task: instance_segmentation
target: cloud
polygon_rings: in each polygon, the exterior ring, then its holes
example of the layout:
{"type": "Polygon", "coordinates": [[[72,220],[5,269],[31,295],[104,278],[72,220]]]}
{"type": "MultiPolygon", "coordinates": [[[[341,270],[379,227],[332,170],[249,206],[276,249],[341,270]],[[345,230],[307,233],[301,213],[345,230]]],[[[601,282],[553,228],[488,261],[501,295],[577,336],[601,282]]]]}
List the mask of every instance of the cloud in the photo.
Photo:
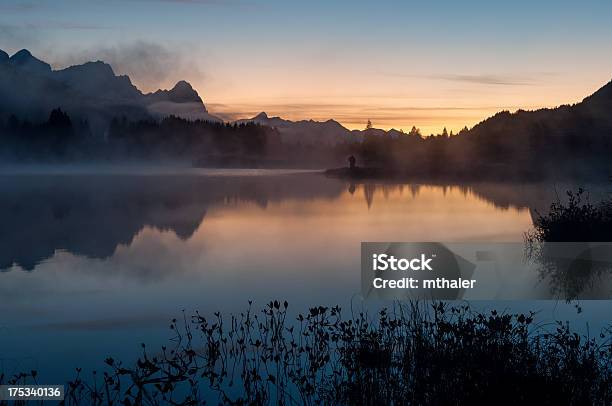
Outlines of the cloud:
{"type": "Polygon", "coordinates": [[[463,82],[488,85],[520,86],[532,85],[536,83],[535,78],[531,77],[510,76],[486,74],[472,75],[446,74],[440,75],[431,75],[430,78],[458,82],[463,82]]]}
{"type": "Polygon", "coordinates": [[[518,74],[491,74],[487,73],[477,74],[416,74],[384,73],[384,75],[389,76],[425,79],[449,81],[485,85],[516,86],[530,86],[540,84],[545,77],[555,75],[555,73],[549,72],[538,72],[540,73],[518,74]]]}
{"type": "Polygon", "coordinates": [[[92,25],[81,23],[61,21],[37,21],[39,22],[15,23],[0,23],[0,31],[1,45],[3,50],[10,54],[24,48],[29,50],[37,57],[46,61],[53,60],[49,57],[59,50],[55,43],[51,44],[49,42],[52,37],[47,31],[52,30],[64,30],[72,33],[76,36],[81,35],[77,32],[85,31],[110,29],[110,27],[99,25],[92,25]]]}
{"type": "Polygon", "coordinates": [[[27,3],[17,3],[13,4],[6,4],[0,5],[0,11],[5,12],[16,12],[27,11],[35,9],[40,7],[40,5],[39,4],[27,3]]]}
{"type": "Polygon", "coordinates": [[[215,6],[248,6],[253,5],[252,3],[240,0],[136,0],[134,1],[149,2],[163,3],[174,4],[192,5],[215,6]]]}
{"type": "Polygon", "coordinates": [[[70,30],[106,30],[112,27],[102,25],[90,24],[77,23],[71,22],[43,22],[41,23],[27,24],[27,28],[51,29],[70,30]]]}
{"type": "Polygon", "coordinates": [[[215,5],[231,3],[231,1],[215,0],[157,0],[158,2],[173,3],[195,4],[200,4],[215,5]]]}
{"type": "Polygon", "coordinates": [[[60,55],[55,58],[53,65],[57,67],[62,67],[92,61],[100,60],[110,64],[113,68],[116,74],[128,75],[131,79],[141,90],[151,91],[161,88],[171,88],[178,80],[186,80],[193,83],[201,80],[204,76],[199,67],[199,61],[195,60],[193,50],[184,50],[180,48],[164,46],[160,44],[142,41],[137,41],[115,46],[94,46],[85,50],[65,55],[60,55]]]}
{"type": "Polygon", "coordinates": [[[68,30],[103,30],[112,29],[108,26],[89,24],[83,24],[68,22],[61,23],[57,23],[49,27],[54,28],[68,30]]]}
{"type": "Polygon", "coordinates": [[[2,46],[5,51],[10,53],[11,49],[16,50],[24,48],[36,46],[39,42],[39,35],[33,31],[24,29],[11,25],[0,24],[0,38],[2,38],[2,46]]]}
{"type": "Polygon", "coordinates": [[[111,28],[107,26],[86,24],[70,22],[52,21],[41,21],[39,22],[35,22],[20,24],[6,24],[0,25],[0,30],[23,31],[30,32],[34,30],[103,30],[111,28]]]}
{"type": "Polygon", "coordinates": [[[254,0],[132,0],[132,1],[152,3],[156,3],[160,5],[182,7],[180,6],[189,7],[227,8],[238,9],[243,11],[247,10],[254,11],[271,10],[270,6],[266,3],[258,2],[254,0]]]}

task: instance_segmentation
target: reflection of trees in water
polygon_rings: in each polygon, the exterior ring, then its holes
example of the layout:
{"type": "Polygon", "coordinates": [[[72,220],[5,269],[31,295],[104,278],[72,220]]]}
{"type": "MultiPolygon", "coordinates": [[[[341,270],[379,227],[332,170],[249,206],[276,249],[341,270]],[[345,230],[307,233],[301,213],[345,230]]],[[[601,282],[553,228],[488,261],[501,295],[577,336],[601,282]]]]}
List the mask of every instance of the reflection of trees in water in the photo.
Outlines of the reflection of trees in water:
{"type": "MultiPolygon", "coordinates": [[[[370,209],[378,195],[387,200],[391,192],[397,191],[401,196],[407,188],[411,197],[416,198],[426,188],[437,187],[442,191],[442,195],[446,196],[456,191],[466,198],[474,198],[491,204],[497,209],[503,210],[514,209],[529,209],[533,219],[536,211],[542,212],[548,209],[551,201],[557,198],[557,191],[572,186],[541,183],[529,183],[519,184],[513,183],[491,182],[456,184],[423,184],[384,182],[372,183],[368,182],[354,183],[348,184],[347,189],[352,195],[361,188],[367,205],[370,209]]],[[[611,191],[608,184],[595,185],[590,188],[594,195],[606,195],[611,191]]]]}
{"type": "MultiPolygon", "coordinates": [[[[112,256],[119,244],[129,245],[136,234],[145,227],[174,232],[180,239],[189,239],[198,228],[209,208],[221,205],[229,206],[247,202],[266,208],[270,202],[279,202],[287,199],[310,200],[322,198],[333,200],[347,192],[363,197],[368,208],[372,207],[376,198],[389,199],[395,191],[416,198],[426,185],[393,183],[347,183],[316,174],[294,174],[262,176],[211,176],[165,175],[146,176],[124,175],[120,176],[106,175],[0,176],[0,188],[3,194],[0,200],[0,232],[3,238],[0,248],[0,269],[7,269],[16,264],[31,271],[42,260],[52,257],[57,250],[64,250],[74,254],[94,258],[106,258],[112,256]]],[[[498,208],[542,207],[544,201],[551,202],[552,188],[543,188],[541,184],[525,185],[480,183],[467,185],[432,185],[442,187],[443,193],[459,190],[466,198],[476,197],[489,202],[498,208]]]]}
{"type": "Polygon", "coordinates": [[[364,188],[364,196],[368,209],[372,207],[374,196],[375,191],[377,187],[373,184],[365,184],[363,190],[364,188]]]}
{"type": "MultiPolygon", "coordinates": [[[[555,297],[570,300],[578,299],[581,295],[590,290],[607,289],[605,283],[612,274],[612,243],[567,242],[544,242],[528,241],[526,245],[526,255],[528,260],[536,264],[540,280],[548,283],[551,293],[555,297]]],[[[610,292],[603,291],[604,298],[609,298],[610,292]]]]}
{"type": "Polygon", "coordinates": [[[211,207],[221,205],[233,205],[243,202],[253,202],[264,209],[271,202],[289,199],[337,198],[342,192],[342,184],[311,174],[239,177],[219,176],[119,176],[107,175],[67,176],[0,176],[0,189],[4,192],[0,204],[0,235],[4,236],[0,249],[0,270],[9,268],[16,264],[29,271],[43,260],[52,257],[57,250],[64,250],[79,255],[95,258],[106,258],[112,256],[119,244],[128,245],[139,232],[147,226],[162,231],[173,231],[181,240],[190,238],[202,222],[207,210],[211,207]]]}
{"type": "MultiPolygon", "coordinates": [[[[569,300],[578,298],[583,293],[591,290],[591,294],[608,298],[611,292],[606,291],[600,282],[608,280],[612,270],[612,246],[594,248],[580,243],[573,243],[563,246],[531,240],[527,242],[526,254],[529,260],[537,264],[540,279],[547,281],[553,296],[569,300]]],[[[440,187],[443,196],[457,191],[466,198],[474,198],[490,203],[498,210],[519,209],[529,209],[532,219],[538,219],[538,213],[544,213],[550,208],[550,202],[558,198],[557,191],[570,186],[552,185],[539,183],[525,184],[497,183],[479,183],[459,185],[432,185],[381,183],[376,184],[366,183],[359,185],[351,184],[352,191],[362,188],[367,207],[371,208],[376,198],[388,199],[390,191],[398,191],[401,195],[407,186],[410,190],[411,195],[414,199],[423,191],[423,187],[440,187]]],[[[595,185],[589,188],[594,197],[599,199],[607,197],[609,192],[609,185],[595,185]]],[[[609,241],[608,237],[601,241],[609,241]]]]}
{"type": "MultiPolygon", "coordinates": [[[[366,183],[360,184],[350,183],[348,190],[352,196],[358,189],[362,189],[364,199],[369,210],[373,205],[375,196],[378,190],[381,191],[385,200],[389,199],[391,193],[397,190],[402,195],[406,185],[402,184],[382,184],[366,183]]],[[[417,197],[421,185],[408,185],[411,189],[412,197],[417,197]]]]}
{"type": "Polygon", "coordinates": [[[407,188],[412,198],[417,198],[424,188],[440,188],[443,198],[456,191],[466,198],[473,198],[490,203],[496,208],[504,210],[511,208],[519,209],[543,207],[544,203],[549,199],[553,189],[548,190],[540,184],[526,185],[485,183],[475,184],[456,184],[452,185],[444,184],[412,184],[390,183],[365,183],[349,183],[347,190],[352,194],[361,189],[368,208],[372,207],[377,196],[387,200],[393,192],[397,192],[402,196],[407,188]]]}
{"type": "Polygon", "coordinates": [[[353,195],[355,193],[356,189],[356,185],[353,183],[352,182],[349,186],[348,190],[351,195],[353,195]]]}
{"type": "MultiPolygon", "coordinates": [[[[553,294],[563,297],[569,300],[577,298],[588,289],[592,290],[603,281],[602,277],[612,271],[612,244],[599,242],[612,240],[612,219],[609,202],[606,195],[605,200],[596,203],[592,201],[583,188],[578,188],[578,192],[566,191],[564,201],[557,195],[546,212],[534,210],[535,214],[532,229],[525,232],[525,239],[527,256],[538,264],[541,279],[549,279],[553,294]]],[[[608,291],[606,297],[610,296],[608,291]]]]}

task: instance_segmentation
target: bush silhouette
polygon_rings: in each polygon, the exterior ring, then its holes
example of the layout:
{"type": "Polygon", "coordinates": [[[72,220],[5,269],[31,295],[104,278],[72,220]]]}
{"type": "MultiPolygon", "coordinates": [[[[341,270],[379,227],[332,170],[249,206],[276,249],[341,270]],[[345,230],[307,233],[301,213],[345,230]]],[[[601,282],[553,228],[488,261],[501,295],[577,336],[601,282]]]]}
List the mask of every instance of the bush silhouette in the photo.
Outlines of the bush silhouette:
{"type": "MultiPolygon", "coordinates": [[[[360,405],[398,404],[471,404],[484,402],[494,404],[610,404],[612,397],[612,351],[608,329],[597,338],[582,337],[560,322],[551,328],[535,324],[534,314],[504,314],[493,311],[486,314],[474,312],[466,305],[458,306],[442,303],[431,304],[414,302],[394,305],[372,317],[364,312],[345,317],[339,307],[313,307],[293,321],[288,318],[288,302],[272,301],[257,313],[250,305],[242,314],[223,318],[218,312],[210,319],[197,313],[190,319],[186,315],[180,323],[174,319],[170,327],[175,335],[170,344],[154,354],[143,344],[142,354],[135,365],[126,365],[111,358],[107,359],[104,373],[85,378],[79,368],[76,378],[67,384],[65,404],[191,405],[209,403],[241,405],[289,404],[337,404],[360,405]]],[[[7,380],[11,384],[31,382],[36,379],[34,373],[24,373],[7,380]]]]}

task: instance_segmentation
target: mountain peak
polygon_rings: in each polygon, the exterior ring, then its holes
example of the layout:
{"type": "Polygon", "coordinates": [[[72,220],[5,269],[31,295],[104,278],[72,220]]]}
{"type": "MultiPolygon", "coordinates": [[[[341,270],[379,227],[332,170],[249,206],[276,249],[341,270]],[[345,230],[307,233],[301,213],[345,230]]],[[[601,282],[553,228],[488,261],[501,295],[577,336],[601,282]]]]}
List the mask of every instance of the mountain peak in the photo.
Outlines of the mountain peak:
{"type": "Polygon", "coordinates": [[[4,51],[0,49],[0,63],[1,63],[5,62],[9,60],[9,54],[4,51]]]}
{"type": "Polygon", "coordinates": [[[115,76],[115,74],[111,66],[111,65],[108,64],[102,61],[98,60],[99,61],[91,62],[87,62],[81,66],[94,70],[95,70],[109,74],[115,76]]]}
{"type": "Polygon", "coordinates": [[[86,119],[95,133],[102,133],[108,129],[111,118],[125,116],[130,120],[139,120],[173,115],[192,120],[222,121],[208,113],[199,95],[187,81],[179,81],[171,90],[159,90],[154,93],[143,94],[126,75],[116,75],[111,65],[99,60],[71,66],[53,71],[50,65],[36,58],[28,50],[24,49],[10,57],[0,50],[0,105],[8,105],[20,115],[31,117],[36,120],[45,119],[44,112],[60,106],[78,119],[86,119]]]}
{"type": "Polygon", "coordinates": [[[21,50],[15,53],[12,57],[12,59],[16,59],[33,58],[33,56],[29,50],[25,49],[21,49],[21,50]]]}
{"type": "Polygon", "coordinates": [[[74,65],[59,71],[58,72],[62,75],[86,75],[94,78],[98,80],[109,80],[115,77],[115,73],[110,65],[101,61],[97,61],[93,62],[87,62],[83,64],[79,65],[74,65]]]}
{"type": "Polygon", "coordinates": [[[38,73],[48,73],[52,70],[50,65],[40,60],[35,57],[26,49],[22,49],[9,58],[9,61],[16,66],[20,67],[27,70],[38,73]]]}
{"type": "Polygon", "coordinates": [[[252,119],[254,120],[265,120],[269,119],[268,114],[264,112],[261,112],[252,119]]]}
{"type": "MultiPolygon", "coordinates": [[[[145,95],[150,105],[156,104],[158,109],[164,103],[170,103],[175,104],[174,108],[185,109],[194,109],[200,117],[202,113],[208,113],[204,104],[198,93],[187,81],[181,80],[170,90],[158,90],[152,93],[145,95]]],[[[191,113],[187,116],[194,117],[191,113]]],[[[157,113],[163,113],[161,110],[157,113]]]]}
{"type": "Polygon", "coordinates": [[[201,120],[215,122],[221,122],[222,120],[214,116],[209,114],[202,100],[196,90],[187,81],[181,80],[170,90],[158,90],[155,92],[144,95],[148,102],[148,110],[158,116],[178,115],[178,116],[194,120],[201,120]]]}
{"type": "Polygon", "coordinates": [[[177,103],[203,103],[199,95],[187,81],[181,80],[170,90],[159,90],[154,94],[165,98],[169,101],[177,103]]]}
{"type": "Polygon", "coordinates": [[[171,91],[195,91],[193,88],[190,83],[184,80],[181,80],[177,82],[171,91]]]}
{"type": "Polygon", "coordinates": [[[336,125],[341,126],[341,124],[337,121],[333,119],[329,119],[325,121],[325,123],[333,125],[336,125]]]}

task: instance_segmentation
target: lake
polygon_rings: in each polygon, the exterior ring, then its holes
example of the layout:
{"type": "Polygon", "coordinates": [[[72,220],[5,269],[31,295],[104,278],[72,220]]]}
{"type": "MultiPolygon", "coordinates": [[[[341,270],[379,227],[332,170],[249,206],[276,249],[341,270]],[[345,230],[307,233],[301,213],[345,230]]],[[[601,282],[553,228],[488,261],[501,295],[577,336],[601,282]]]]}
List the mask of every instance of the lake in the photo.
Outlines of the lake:
{"type": "MultiPolygon", "coordinates": [[[[578,185],[550,184],[505,184],[485,183],[458,185],[360,183],[328,178],[317,172],[262,170],[206,170],[202,169],[144,170],[79,170],[72,172],[57,169],[26,173],[6,172],[0,176],[0,234],[2,238],[0,248],[0,368],[6,375],[22,370],[39,369],[41,382],[60,383],[74,376],[74,368],[100,369],[106,356],[132,361],[138,353],[141,342],[159,346],[172,336],[168,328],[170,320],[198,309],[205,314],[220,311],[226,314],[244,310],[250,300],[261,305],[273,299],[287,300],[296,312],[315,305],[363,306],[360,294],[360,242],[365,241],[426,241],[521,242],[537,210],[545,210],[557,195],[578,185]]],[[[577,312],[574,304],[554,301],[491,301],[474,303],[475,308],[498,308],[509,311],[540,310],[540,321],[570,320],[578,330],[592,333],[609,323],[610,301],[581,301],[582,312],[577,312]]],[[[609,194],[609,185],[588,186],[595,200],[609,194]]]]}

